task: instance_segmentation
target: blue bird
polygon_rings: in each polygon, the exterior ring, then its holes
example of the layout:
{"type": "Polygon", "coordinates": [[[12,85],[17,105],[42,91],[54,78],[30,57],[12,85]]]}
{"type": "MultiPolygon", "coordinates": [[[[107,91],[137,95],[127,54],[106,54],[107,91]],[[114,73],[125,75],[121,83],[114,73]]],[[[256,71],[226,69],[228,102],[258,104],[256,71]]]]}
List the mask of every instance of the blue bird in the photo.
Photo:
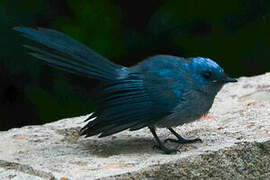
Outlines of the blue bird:
{"type": "Polygon", "coordinates": [[[88,137],[96,135],[99,137],[105,137],[128,129],[132,131],[147,127],[149,128],[157,143],[155,146],[167,154],[175,153],[178,149],[170,149],[163,144],[156,133],[156,127],[167,128],[177,138],[166,140],[181,143],[190,143],[202,140],[198,138],[194,139],[185,139],[175,132],[173,128],[174,127],[195,121],[208,112],[212,105],[215,96],[225,83],[232,82],[237,82],[237,80],[227,76],[222,68],[215,62],[209,58],[199,57],[184,58],[166,55],[157,55],[144,60],[135,66],[129,67],[125,67],[114,63],[103,57],[79,42],[59,32],[52,30],[40,28],[36,29],[24,27],[15,27],[14,30],[18,31],[26,38],[38,43],[40,46],[36,47],[27,45],[24,46],[31,50],[31,55],[50,65],[63,70],[103,81],[105,85],[102,90],[102,100],[98,105],[97,111],[87,118],[88,124],[81,129],[81,135],[88,137]],[[89,120],[95,117],[92,121],[89,120]]]}

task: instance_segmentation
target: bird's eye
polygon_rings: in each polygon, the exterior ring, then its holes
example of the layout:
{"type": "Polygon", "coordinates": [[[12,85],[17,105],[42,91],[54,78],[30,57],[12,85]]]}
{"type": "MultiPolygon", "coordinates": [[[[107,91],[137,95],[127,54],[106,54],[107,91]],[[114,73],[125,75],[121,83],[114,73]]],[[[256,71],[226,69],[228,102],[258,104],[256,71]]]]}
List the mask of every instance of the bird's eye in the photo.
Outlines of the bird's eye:
{"type": "Polygon", "coordinates": [[[209,80],[211,78],[212,74],[210,71],[206,71],[203,73],[203,77],[207,80],[209,80]]]}

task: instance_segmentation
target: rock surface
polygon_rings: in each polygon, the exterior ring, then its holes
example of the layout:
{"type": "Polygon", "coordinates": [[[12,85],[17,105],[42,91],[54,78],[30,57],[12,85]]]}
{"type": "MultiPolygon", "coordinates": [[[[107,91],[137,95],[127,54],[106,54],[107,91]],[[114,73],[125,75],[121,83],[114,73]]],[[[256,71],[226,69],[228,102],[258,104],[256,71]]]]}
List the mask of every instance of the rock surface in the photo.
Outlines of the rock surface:
{"type": "MultiPolygon", "coordinates": [[[[169,142],[165,145],[172,147],[178,147],[180,152],[172,155],[166,155],[153,148],[154,141],[150,132],[146,128],[133,132],[125,131],[112,136],[100,139],[93,137],[86,139],[78,136],[78,131],[84,124],[83,120],[88,116],[66,119],[40,126],[29,126],[17,129],[13,129],[0,133],[0,179],[31,179],[35,180],[42,179],[80,180],[87,179],[158,179],[179,178],[188,179],[202,177],[208,178],[213,177],[225,179],[249,179],[253,178],[270,179],[270,73],[249,78],[244,77],[240,78],[238,83],[228,84],[223,88],[216,98],[212,108],[207,116],[193,123],[175,128],[187,137],[200,137],[204,142],[185,145],[180,145],[169,142]]],[[[158,129],[159,136],[163,139],[173,136],[165,129],[158,129]]]]}

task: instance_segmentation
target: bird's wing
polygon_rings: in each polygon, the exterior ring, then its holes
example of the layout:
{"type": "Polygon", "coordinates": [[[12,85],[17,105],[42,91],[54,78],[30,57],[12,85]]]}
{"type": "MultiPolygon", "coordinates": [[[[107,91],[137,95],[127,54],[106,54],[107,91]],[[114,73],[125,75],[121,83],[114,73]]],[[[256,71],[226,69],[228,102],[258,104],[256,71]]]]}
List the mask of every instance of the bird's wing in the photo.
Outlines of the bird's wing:
{"type": "Polygon", "coordinates": [[[90,122],[82,129],[81,133],[82,135],[91,136],[100,134],[99,137],[103,137],[122,131],[126,129],[135,130],[148,126],[154,125],[159,120],[171,114],[181,98],[183,82],[176,77],[179,73],[176,68],[159,65],[159,61],[152,63],[149,61],[144,64],[140,64],[134,67],[128,69],[129,74],[128,78],[119,80],[119,81],[108,84],[104,89],[101,103],[97,112],[88,119],[96,117],[96,119],[90,122]]]}
{"type": "Polygon", "coordinates": [[[99,107],[97,111],[90,117],[88,119],[95,117],[97,118],[89,122],[86,126],[82,128],[81,133],[82,135],[91,136],[100,134],[99,137],[103,137],[122,131],[126,129],[135,130],[145,127],[152,117],[151,118],[152,103],[147,92],[145,90],[143,82],[143,79],[137,78],[128,78],[130,79],[123,80],[109,84],[104,88],[103,93],[99,107]]]}
{"type": "Polygon", "coordinates": [[[163,55],[159,55],[150,58],[142,62],[138,67],[144,75],[144,85],[146,92],[148,92],[150,100],[152,103],[152,109],[151,116],[154,117],[153,121],[159,120],[171,114],[174,110],[177,105],[181,102],[183,98],[183,94],[187,89],[187,84],[190,83],[190,78],[191,80],[190,74],[186,72],[184,66],[188,65],[189,61],[185,59],[172,56],[163,55]]]}

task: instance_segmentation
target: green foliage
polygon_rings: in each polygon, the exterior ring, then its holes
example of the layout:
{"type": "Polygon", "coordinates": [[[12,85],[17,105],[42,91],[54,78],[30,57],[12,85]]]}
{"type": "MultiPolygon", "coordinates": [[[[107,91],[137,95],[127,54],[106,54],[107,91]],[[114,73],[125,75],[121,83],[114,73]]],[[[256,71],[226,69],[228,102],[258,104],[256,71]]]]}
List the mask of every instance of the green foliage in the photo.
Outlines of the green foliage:
{"type": "MultiPolygon", "coordinates": [[[[169,29],[171,41],[187,56],[204,56],[212,58],[221,63],[230,74],[244,74],[249,67],[245,66],[245,62],[253,61],[257,61],[258,69],[260,65],[265,64],[262,60],[265,56],[266,52],[262,44],[266,45],[265,37],[269,37],[267,34],[270,23],[269,18],[259,18],[259,15],[252,15],[251,10],[253,5],[255,6],[254,2],[246,0],[240,0],[236,1],[232,0],[224,1],[175,1],[167,1],[155,14],[151,20],[149,28],[155,34],[161,33],[169,29]]],[[[261,13],[265,13],[262,6],[262,11],[261,13]]]]}
{"type": "Polygon", "coordinates": [[[27,96],[35,106],[41,120],[46,123],[67,117],[78,116],[84,114],[89,113],[93,111],[93,104],[90,98],[79,89],[75,90],[72,88],[70,84],[66,81],[64,77],[59,78],[61,77],[57,76],[53,81],[53,89],[51,93],[38,87],[29,86],[26,90],[26,94],[27,96]]]}
{"type": "Polygon", "coordinates": [[[77,116],[83,114],[89,113],[93,111],[93,103],[89,95],[79,88],[74,86],[72,87],[71,85],[65,77],[66,76],[59,76],[53,80],[53,88],[52,93],[59,104],[63,105],[62,106],[63,111],[70,116],[77,116]]]}
{"type": "Polygon", "coordinates": [[[67,0],[68,4],[74,17],[70,18],[61,18],[57,19],[56,23],[56,27],[92,48],[106,57],[115,58],[119,57],[123,53],[124,49],[122,33],[122,28],[120,22],[120,10],[108,0],[99,0],[89,1],[83,0],[78,3],[77,1],[67,0]]]}
{"type": "Polygon", "coordinates": [[[3,0],[2,3],[5,8],[5,11],[9,13],[7,14],[12,14],[23,15],[32,14],[32,15],[40,13],[45,11],[47,7],[46,5],[46,1],[42,0],[3,0]]]}
{"type": "Polygon", "coordinates": [[[26,94],[28,98],[29,98],[36,108],[37,111],[43,123],[44,122],[48,122],[56,120],[61,118],[62,114],[63,114],[62,105],[58,103],[56,99],[50,94],[44,90],[38,87],[28,87],[27,91],[26,89],[26,94]]]}

